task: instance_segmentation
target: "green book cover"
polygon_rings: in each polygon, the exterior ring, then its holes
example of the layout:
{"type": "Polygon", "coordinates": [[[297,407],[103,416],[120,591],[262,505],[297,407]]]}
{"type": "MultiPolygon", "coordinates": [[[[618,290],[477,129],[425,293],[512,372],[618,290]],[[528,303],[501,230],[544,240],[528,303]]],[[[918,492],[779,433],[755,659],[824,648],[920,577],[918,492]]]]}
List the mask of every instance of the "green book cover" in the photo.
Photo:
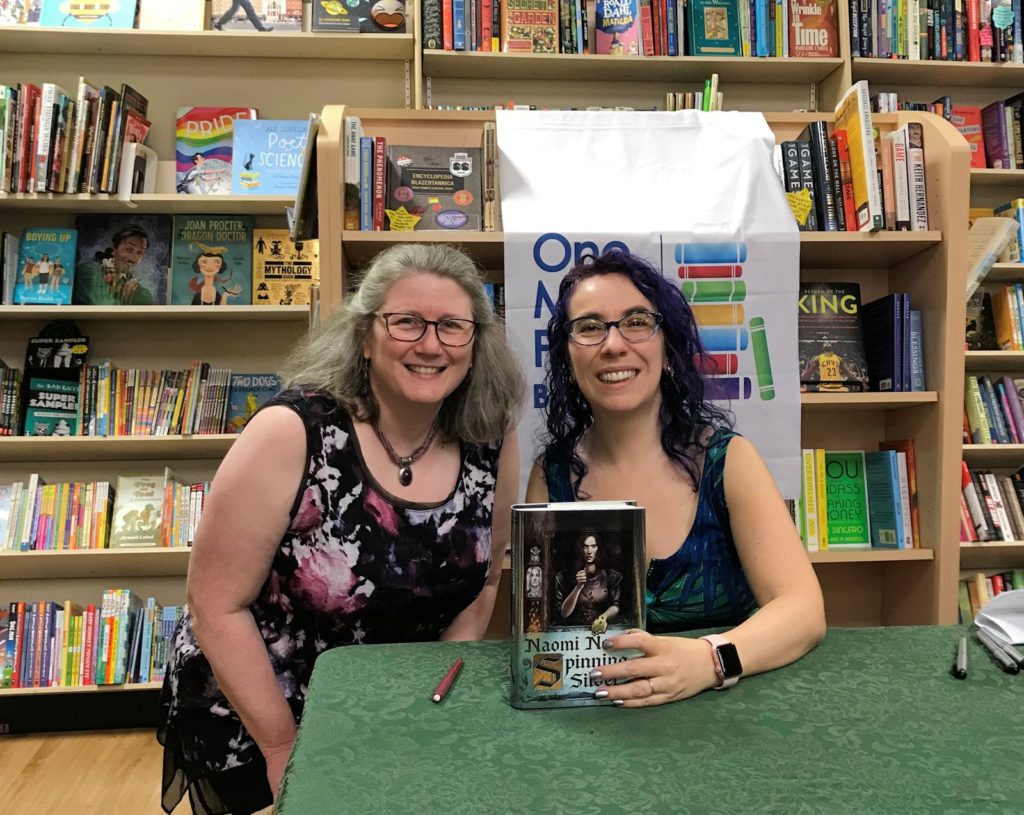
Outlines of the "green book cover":
{"type": "Polygon", "coordinates": [[[869,549],[871,545],[870,538],[868,500],[865,473],[864,451],[825,451],[826,516],[828,527],[828,549],[853,548],[869,549]]]}

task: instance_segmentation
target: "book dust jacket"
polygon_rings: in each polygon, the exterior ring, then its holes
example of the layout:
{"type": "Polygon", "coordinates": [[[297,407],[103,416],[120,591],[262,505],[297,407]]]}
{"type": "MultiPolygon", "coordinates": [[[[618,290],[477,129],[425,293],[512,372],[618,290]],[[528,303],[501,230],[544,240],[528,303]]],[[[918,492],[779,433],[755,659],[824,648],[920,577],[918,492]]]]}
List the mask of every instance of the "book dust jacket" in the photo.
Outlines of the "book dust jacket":
{"type": "Polygon", "coordinates": [[[607,638],[644,625],[645,510],[628,502],[580,502],[514,505],[512,509],[512,664],[511,705],[523,709],[611,704],[592,697],[601,681],[590,678],[592,670],[639,655],[638,651],[606,651],[602,645],[607,638]]]}

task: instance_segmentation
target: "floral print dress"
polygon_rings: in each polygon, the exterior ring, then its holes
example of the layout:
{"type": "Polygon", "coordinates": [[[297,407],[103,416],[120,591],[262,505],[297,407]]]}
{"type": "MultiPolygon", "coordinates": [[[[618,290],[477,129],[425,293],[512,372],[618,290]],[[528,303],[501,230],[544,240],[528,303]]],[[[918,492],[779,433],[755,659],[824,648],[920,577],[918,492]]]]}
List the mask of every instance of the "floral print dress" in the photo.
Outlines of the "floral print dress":
{"type": "MultiPolygon", "coordinates": [[[[308,469],[293,506],[292,520],[274,558],[269,575],[251,609],[279,684],[298,722],[314,662],[322,651],[345,645],[436,640],[481,591],[490,566],[492,512],[500,445],[461,444],[461,467],[452,493],[439,504],[409,503],[385,492],[368,472],[348,415],[327,395],[312,391],[284,391],[266,404],[291,407],[305,422],[308,469]]],[[[169,813],[188,789],[197,814],[260,809],[259,802],[245,803],[246,790],[266,784],[263,756],[220,689],[194,635],[188,613],[177,627],[161,697],[164,720],[157,737],[164,746],[163,805],[169,813]]]]}

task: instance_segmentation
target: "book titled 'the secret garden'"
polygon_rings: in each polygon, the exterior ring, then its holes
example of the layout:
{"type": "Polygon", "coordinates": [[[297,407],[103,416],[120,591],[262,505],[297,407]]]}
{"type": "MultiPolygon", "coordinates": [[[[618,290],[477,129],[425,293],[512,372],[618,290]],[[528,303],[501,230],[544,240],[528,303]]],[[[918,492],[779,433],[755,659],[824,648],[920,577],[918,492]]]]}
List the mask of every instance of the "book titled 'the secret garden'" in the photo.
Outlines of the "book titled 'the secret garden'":
{"type": "Polygon", "coordinates": [[[521,504],[512,507],[512,674],[511,705],[524,709],[609,704],[592,695],[601,681],[590,677],[593,670],[640,655],[638,651],[608,651],[603,647],[607,638],[641,626],[644,618],[645,511],[631,502],[586,502],[570,503],[521,504]]]}

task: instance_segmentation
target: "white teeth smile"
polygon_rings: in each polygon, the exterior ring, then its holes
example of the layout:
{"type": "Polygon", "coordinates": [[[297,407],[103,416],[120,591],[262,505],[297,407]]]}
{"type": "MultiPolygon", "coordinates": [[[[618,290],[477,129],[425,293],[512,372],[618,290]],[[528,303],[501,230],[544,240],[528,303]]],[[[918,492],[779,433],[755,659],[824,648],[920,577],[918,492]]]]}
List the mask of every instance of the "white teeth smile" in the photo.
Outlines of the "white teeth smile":
{"type": "Polygon", "coordinates": [[[628,370],[626,371],[618,371],[602,373],[598,377],[601,382],[618,382],[628,380],[634,378],[637,374],[637,370],[628,370]]]}
{"type": "Polygon", "coordinates": [[[419,374],[430,375],[439,373],[445,368],[437,367],[407,365],[406,367],[411,371],[419,374]]]}

